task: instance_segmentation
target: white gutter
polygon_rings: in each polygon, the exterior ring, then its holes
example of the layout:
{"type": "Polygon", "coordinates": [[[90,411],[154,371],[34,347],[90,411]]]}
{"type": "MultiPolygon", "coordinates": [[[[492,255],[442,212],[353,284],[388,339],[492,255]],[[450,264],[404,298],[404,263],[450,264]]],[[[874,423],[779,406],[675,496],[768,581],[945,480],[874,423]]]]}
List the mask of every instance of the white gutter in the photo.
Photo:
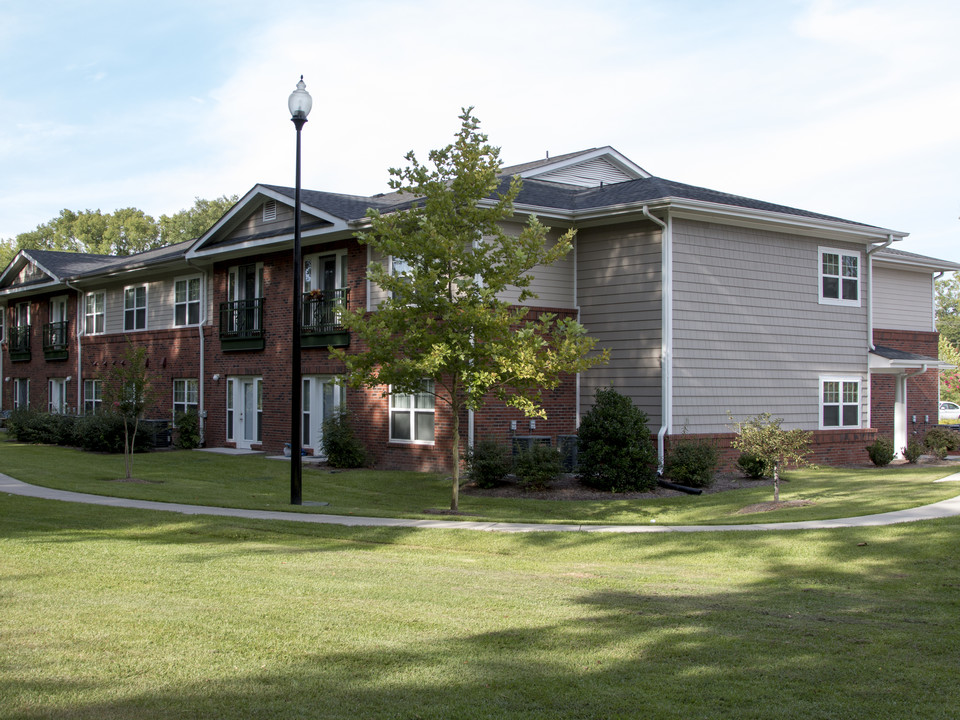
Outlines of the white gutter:
{"type": "Polygon", "coordinates": [[[81,340],[83,327],[81,322],[84,317],[84,309],[83,304],[84,296],[83,291],[65,280],[64,283],[67,287],[77,292],[77,317],[76,328],[77,364],[77,414],[79,415],[80,411],[83,406],[82,393],[83,389],[82,366],[82,344],[81,340]]]}
{"type": "Polygon", "coordinates": [[[670,433],[672,428],[673,382],[673,321],[672,234],[672,220],[668,211],[666,223],[651,214],[645,204],[641,210],[645,217],[662,227],[661,260],[661,289],[662,332],[661,355],[661,425],[657,437],[658,471],[662,474],[665,458],[665,436],[670,433]]]}
{"type": "Polygon", "coordinates": [[[866,252],[868,261],[868,289],[869,297],[867,307],[867,332],[868,336],[867,341],[868,351],[875,351],[875,345],[873,339],[873,307],[874,303],[873,280],[873,254],[878,251],[886,248],[896,240],[891,233],[885,243],[868,248],[866,252]]]}
{"type": "MultiPolygon", "coordinates": [[[[933,274],[932,291],[932,324],[931,326],[934,331],[937,329],[937,320],[936,316],[937,308],[936,281],[944,275],[946,271],[940,271],[940,272],[933,274]]],[[[938,392],[938,401],[939,399],[939,390],[938,392]]]]}

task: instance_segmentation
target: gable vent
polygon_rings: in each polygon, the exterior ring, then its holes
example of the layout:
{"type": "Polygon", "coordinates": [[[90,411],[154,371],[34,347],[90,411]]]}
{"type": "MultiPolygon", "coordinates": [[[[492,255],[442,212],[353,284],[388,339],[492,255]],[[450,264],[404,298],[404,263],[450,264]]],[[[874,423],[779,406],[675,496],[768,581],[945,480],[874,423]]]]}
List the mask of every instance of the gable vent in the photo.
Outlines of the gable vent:
{"type": "Polygon", "coordinates": [[[267,200],[263,206],[263,221],[265,222],[277,220],[277,204],[275,200],[267,200]]]}
{"type": "Polygon", "coordinates": [[[584,162],[573,164],[536,176],[536,179],[585,187],[594,187],[604,184],[622,183],[636,178],[603,158],[595,158],[584,162]]]}

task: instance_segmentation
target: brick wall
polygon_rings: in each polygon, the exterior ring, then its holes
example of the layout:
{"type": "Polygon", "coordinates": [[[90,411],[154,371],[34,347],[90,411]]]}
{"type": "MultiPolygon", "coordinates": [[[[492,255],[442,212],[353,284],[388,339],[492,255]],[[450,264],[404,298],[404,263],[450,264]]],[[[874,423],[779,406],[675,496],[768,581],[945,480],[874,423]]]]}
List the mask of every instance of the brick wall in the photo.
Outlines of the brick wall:
{"type": "MultiPolygon", "coordinates": [[[[939,373],[935,369],[907,379],[907,406],[908,432],[922,436],[928,428],[938,424],[939,373]]],[[[895,389],[895,376],[874,373],[871,377],[871,424],[883,436],[893,438],[894,422],[893,414],[895,389]]],[[[874,329],[874,344],[931,357],[937,357],[939,333],[934,332],[874,329]]]]}

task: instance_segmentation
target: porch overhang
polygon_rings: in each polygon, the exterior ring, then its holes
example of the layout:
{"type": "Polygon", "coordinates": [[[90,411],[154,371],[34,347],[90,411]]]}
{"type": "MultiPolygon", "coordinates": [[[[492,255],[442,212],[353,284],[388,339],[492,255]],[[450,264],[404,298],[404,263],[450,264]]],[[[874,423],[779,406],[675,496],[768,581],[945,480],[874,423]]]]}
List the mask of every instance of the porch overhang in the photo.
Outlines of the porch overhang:
{"type": "Polygon", "coordinates": [[[881,346],[877,346],[869,352],[869,372],[875,374],[903,374],[935,369],[938,370],[955,368],[956,367],[937,358],[881,346]]]}

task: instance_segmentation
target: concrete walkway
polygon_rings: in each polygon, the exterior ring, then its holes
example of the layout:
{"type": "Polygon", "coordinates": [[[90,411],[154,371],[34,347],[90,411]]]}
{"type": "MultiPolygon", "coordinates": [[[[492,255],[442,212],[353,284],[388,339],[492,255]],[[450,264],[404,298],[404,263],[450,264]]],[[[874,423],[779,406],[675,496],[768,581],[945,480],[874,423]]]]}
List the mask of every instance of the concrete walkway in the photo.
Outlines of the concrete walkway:
{"type": "MultiPolygon", "coordinates": [[[[592,532],[621,533],[798,530],[877,526],[960,515],[960,496],[928,505],[899,511],[842,519],[730,525],[615,525],[535,524],[446,520],[425,520],[366,517],[225,508],[150,501],[104,496],[60,490],[27,484],[0,473],[0,492],[36,498],[109,506],[181,513],[187,515],[207,515],[352,526],[361,526],[511,532],[592,532]]],[[[960,481],[959,472],[937,482],[960,481]]]]}

